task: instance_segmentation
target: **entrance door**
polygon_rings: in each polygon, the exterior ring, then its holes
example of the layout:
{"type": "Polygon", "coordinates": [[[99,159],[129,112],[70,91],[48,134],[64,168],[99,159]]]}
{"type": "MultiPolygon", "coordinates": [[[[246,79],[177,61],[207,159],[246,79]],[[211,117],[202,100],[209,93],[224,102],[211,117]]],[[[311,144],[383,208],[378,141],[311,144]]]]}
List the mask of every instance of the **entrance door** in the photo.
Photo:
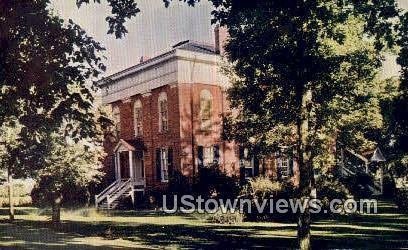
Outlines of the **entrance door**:
{"type": "Polygon", "coordinates": [[[130,177],[129,160],[129,152],[127,151],[123,151],[119,153],[120,155],[120,168],[121,178],[124,179],[129,179],[130,177]]]}
{"type": "Polygon", "coordinates": [[[143,152],[139,151],[135,151],[133,155],[133,162],[134,172],[133,170],[134,176],[134,180],[137,182],[142,182],[144,179],[144,175],[143,156],[143,152]]]}

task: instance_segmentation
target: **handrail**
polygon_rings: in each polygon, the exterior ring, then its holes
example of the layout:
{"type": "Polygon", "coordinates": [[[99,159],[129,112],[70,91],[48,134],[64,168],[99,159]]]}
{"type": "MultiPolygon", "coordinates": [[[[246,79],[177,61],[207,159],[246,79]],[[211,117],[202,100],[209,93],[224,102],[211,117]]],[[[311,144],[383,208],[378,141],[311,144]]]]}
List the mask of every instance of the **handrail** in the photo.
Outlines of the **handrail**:
{"type": "Polygon", "coordinates": [[[131,179],[128,179],[128,180],[122,183],[118,188],[118,192],[116,192],[111,198],[109,194],[107,197],[108,209],[110,208],[111,201],[113,201],[115,200],[122,195],[122,194],[126,192],[130,185],[128,184],[131,184],[131,179]]]}
{"type": "Polygon", "coordinates": [[[95,201],[96,207],[100,201],[104,199],[106,195],[108,195],[113,189],[117,189],[115,187],[123,180],[119,179],[115,181],[101,192],[99,194],[95,195],[95,201]]]}
{"type": "Polygon", "coordinates": [[[355,175],[355,172],[354,172],[348,168],[344,166],[342,166],[342,171],[344,171],[350,174],[355,175]]]}

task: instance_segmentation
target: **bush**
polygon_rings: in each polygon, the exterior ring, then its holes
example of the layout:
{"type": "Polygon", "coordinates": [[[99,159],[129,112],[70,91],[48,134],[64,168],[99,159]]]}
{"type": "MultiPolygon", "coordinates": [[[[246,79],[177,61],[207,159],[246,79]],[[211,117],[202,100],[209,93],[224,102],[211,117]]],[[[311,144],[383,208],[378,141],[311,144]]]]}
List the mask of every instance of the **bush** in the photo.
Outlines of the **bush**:
{"type": "Polygon", "coordinates": [[[383,197],[392,197],[396,191],[396,184],[393,177],[389,175],[384,175],[383,184],[383,197]]]}
{"type": "Polygon", "coordinates": [[[196,183],[193,186],[193,193],[197,196],[201,196],[205,199],[213,198],[222,199],[235,199],[239,193],[239,187],[237,182],[235,178],[227,176],[226,174],[220,171],[218,164],[210,167],[200,168],[199,171],[196,183]]]}
{"type": "MultiPolygon", "coordinates": [[[[258,204],[262,204],[264,199],[274,199],[275,201],[279,199],[284,199],[288,200],[295,197],[295,193],[293,185],[290,181],[285,181],[281,182],[271,179],[267,177],[260,176],[253,179],[249,180],[247,185],[244,186],[241,192],[241,196],[244,198],[248,198],[252,200],[257,200],[258,204]]],[[[251,213],[246,213],[249,211],[245,211],[245,218],[252,221],[262,221],[293,218],[293,214],[289,212],[285,214],[270,213],[270,204],[271,203],[267,202],[263,213],[259,213],[254,203],[252,204],[251,213]]]]}
{"type": "Polygon", "coordinates": [[[229,210],[224,213],[220,208],[216,213],[210,214],[207,219],[208,221],[212,223],[225,224],[233,224],[240,223],[244,221],[244,215],[236,211],[229,211],[229,210]]]}
{"type": "Polygon", "coordinates": [[[344,185],[350,192],[354,197],[361,198],[367,198],[371,196],[372,194],[371,190],[368,189],[367,186],[373,186],[373,178],[368,175],[364,173],[357,172],[356,175],[350,176],[341,181],[344,185]]]}
{"type": "Polygon", "coordinates": [[[402,213],[408,213],[408,189],[396,189],[395,192],[394,196],[394,200],[398,207],[402,213]]]}
{"type": "Polygon", "coordinates": [[[185,176],[179,171],[175,171],[169,179],[168,188],[168,193],[171,195],[179,195],[177,196],[187,195],[192,193],[192,188],[189,179],[185,176]]]}
{"type": "MultiPolygon", "coordinates": [[[[30,196],[21,196],[19,197],[14,197],[13,199],[15,207],[16,206],[29,206],[32,204],[32,200],[30,196]]],[[[9,205],[9,200],[8,198],[0,197],[0,207],[8,207],[9,205]]]]}
{"type": "Polygon", "coordinates": [[[322,203],[322,211],[326,210],[328,216],[330,213],[330,201],[331,201],[335,199],[345,200],[352,196],[346,186],[339,181],[333,177],[322,176],[316,180],[317,197],[316,198],[320,200],[322,203]]]}

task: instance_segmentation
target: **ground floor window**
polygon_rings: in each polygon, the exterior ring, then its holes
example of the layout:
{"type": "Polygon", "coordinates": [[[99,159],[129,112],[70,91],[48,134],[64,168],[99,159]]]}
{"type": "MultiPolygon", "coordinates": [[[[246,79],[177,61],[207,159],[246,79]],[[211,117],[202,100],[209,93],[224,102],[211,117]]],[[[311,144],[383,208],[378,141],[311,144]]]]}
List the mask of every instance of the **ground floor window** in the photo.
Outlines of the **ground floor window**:
{"type": "Polygon", "coordinates": [[[212,145],[210,146],[198,146],[198,163],[200,167],[210,167],[210,166],[219,164],[219,146],[217,145],[212,145]]]}
{"type": "Polygon", "coordinates": [[[288,178],[291,174],[290,163],[290,159],[288,155],[280,153],[277,153],[276,156],[276,166],[278,177],[283,178],[288,178]]]}
{"type": "Polygon", "coordinates": [[[156,165],[157,171],[156,176],[157,174],[157,180],[161,181],[162,182],[166,182],[169,180],[169,176],[170,170],[172,163],[172,150],[169,148],[160,148],[156,150],[156,165]]]}
{"type": "Polygon", "coordinates": [[[255,176],[255,166],[254,157],[250,155],[249,150],[248,148],[241,148],[240,151],[240,163],[245,180],[251,178],[255,176]]]}

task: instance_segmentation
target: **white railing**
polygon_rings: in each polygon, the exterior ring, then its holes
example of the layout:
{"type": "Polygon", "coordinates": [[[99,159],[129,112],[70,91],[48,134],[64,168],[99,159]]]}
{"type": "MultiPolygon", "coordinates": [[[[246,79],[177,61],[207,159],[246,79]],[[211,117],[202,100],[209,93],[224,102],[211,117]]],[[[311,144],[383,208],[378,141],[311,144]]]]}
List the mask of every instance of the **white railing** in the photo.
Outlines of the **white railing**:
{"type": "Polygon", "coordinates": [[[107,197],[107,208],[110,209],[111,207],[112,202],[119,198],[120,197],[125,193],[131,191],[133,187],[131,179],[128,179],[128,180],[122,183],[118,187],[116,191],[112,196],[109,193],[107,197]]]}
{"type": "Polygon", "coordinates": [[[95,205],[97,209],[99,203],[104,200],[107,196],[115,190],[116,190],[118,185],[123,181],[119,179],[118,179],[110,185],[97,195],[95,195],[95,205]]]}
{"type": "MultiPolygon", "coordinates": [[[[125,193],[131,191],[144,191],[145,185],[145,179],[143,178],[140,178],[136,179],[119,179],[114,182],[97,195],[95,195],[95,205],[97,209],[99,205],[99,204],[106,199],[107,204],[107,208],[110,209],[111,208],[111,204],[115,201],[125,193]],[[135,186],[137,186],[136,188],[135,190],[135,186]]],[[[132,201],[134,199],[133,195],[132,197],[132,201]]]]}

